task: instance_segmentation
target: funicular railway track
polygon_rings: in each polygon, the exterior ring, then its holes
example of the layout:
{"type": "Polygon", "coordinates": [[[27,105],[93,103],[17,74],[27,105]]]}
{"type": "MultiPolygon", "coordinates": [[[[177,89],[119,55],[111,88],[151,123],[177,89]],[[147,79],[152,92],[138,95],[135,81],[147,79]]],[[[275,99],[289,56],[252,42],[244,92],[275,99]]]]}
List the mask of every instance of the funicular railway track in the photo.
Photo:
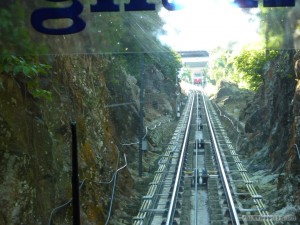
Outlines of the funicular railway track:
{"type": "Polygon", "coordinates": [[[202,93],[195,92],[190,95],[182,116],[174,134],[165,152],[160,158],[159,165],[154,178],[150,185],[146,196],[144,196],[141,207],[137,216],[133,218],[133,225],[158,225],[162,224],[171,225],[179,224],[186,225],[214,224],[219,225],[238,224],[273,224],[260,195],[256,192],[255,188],[226,133],[213,106],[202,93]]]}

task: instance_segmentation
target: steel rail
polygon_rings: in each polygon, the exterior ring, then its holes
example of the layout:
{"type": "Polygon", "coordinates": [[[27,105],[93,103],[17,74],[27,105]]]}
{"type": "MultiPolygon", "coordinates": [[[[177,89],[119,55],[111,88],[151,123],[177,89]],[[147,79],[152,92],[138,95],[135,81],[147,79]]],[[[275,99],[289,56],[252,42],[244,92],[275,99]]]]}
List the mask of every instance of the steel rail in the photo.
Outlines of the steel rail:
{"type": "Polygon", "coordinates": [[[155,194],[159,194],[163,184],[162,185],[161,181],[164,180],[166,173],[162,173],[168,169],[168,162],[171,158],[171,154],[174,150],[174,147],[172,150],[169,146],[167,150],[165,153],[164,158],[168,160],[163,164],[160,165],[155,176],[145,197],[149,198],[145,198],[143,202],[139,212],[137,216],[137,218],[141,218],[140,222],[139,220],[133,222],[134,225],[143,224],[148,224],[151,219],[151,213],[147,213],[147,210],[150,209],[155,206],[158,200],[157,197],[159,197],[155,194]]]}
{"type": "Polygon", "coordinates": [[[180,177],[182,173],[182,170],[185,152],[188,140],[190,124],[191,124],[192,111],[194,102],[194,96],[195,94],[193,92],[192,97],[192,102],[190,108],[189,116],[188,121],[186,127],[183,144],[182,143],[180,158],[178,164],[178,169],[176,175],[174,186],[171,199],[166,221],[166,225],[170,225],[173,224],[174,215],[175,211],[176,203],[178,192],[180,180],[180,177]]]}
{"type": "MultiPolygon", "coordinates": [[[[238,156],[238,155],[234,149],[230,149],[230,153],[235,161],[237,167],[244,182],[249,193],[252,197],[256,207],[262,219],[262,222],[266,225],[273,225],[272,216],[270,216],[260,196],[257,192],[251,180],[248,175],[247,171],[241,162],[241,161],[238,156]]],[[[221,111],[217,105],[215,103],[216,108],[220,111],[220,116],[222,116],[221,111]]],[[[237,129],[238,134],[240,134],[240,133],[237,129]]],[[[212,105],[210,105],[212,108],[213,109],[212,105]]],[[[227,118],[228,120],[228,117],[224,117],[227,118]]],[[[219,123],[221,122],[216,122],[219,123]]]]}
{"type": "Polygon", "coordinates": [[[190,97],[186,108],[185,109],[179,122],[175,132],[166,151],[163,156],[164,160],[164,163],[159,164],[159,167],[152,182],[151,182],[147,193],[143,201],[137,216],[133,218],[133,225],[143,225],[150,224],[153,216],[151,209],[155,208],[159,200],[159,195],[161,192],[164,185],[163,181],[165,180],[166,174],[165,172],[169,170],[170,164],[173,157],[173,153],[177,153],[178,146],[182,141],[181,135],[184,129],[184,124],[186,124],[188,119],[187,114],[191,104],[191,99],[190,97]]]}
{"type": "Polygon", "coordinates": [[[225,171],[220,152],[215,135],[212,124],[209,112],[208,111],[204,95],[202,95],[203,99],[204,108],[207,119],[207,122],[208,126],[211,136],[212,143],[215,151],[219,168],[221,174],[221,178],[224,186],[225,195],[227,199],[228,205],[230,210],[229,210],[231,218],[233,221],[234,225],[240,225],[239,219],[237,213],[233,199],[232,194],[230,190],[229,183],[227,179],[225,171]]]}
{"type": "MultiPolygon", "coordinates": [[[[197,225],[198,223],[198,216],[197,212],[198,208],[198,184],[197,180],[198,176],[198,140],[196,136],[196,142],[195,165],[194,181],[195,189],[195,219],[194,224],[197,225]]],[[[196,124],[198,130],[199,122],[199,112],[198,105],[199,107],[198,97],[198,93],[195,95],[197,96],[196,101],[196,124]]]]}

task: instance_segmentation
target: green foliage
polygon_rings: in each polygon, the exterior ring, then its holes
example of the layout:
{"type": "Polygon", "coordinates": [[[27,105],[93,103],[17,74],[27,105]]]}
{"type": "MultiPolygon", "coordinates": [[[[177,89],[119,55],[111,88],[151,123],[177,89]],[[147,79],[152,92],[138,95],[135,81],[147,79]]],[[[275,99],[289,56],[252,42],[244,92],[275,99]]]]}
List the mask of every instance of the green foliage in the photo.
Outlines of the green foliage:
{"type": "Polygon", "coordinates": [[[178,54],[175,52],[168,49],[168,51],[161,53],[159,53],[155,55],[151,55],[150,62],[151,64],[151,62],[164,74],[165,78],[170,80],[173,82],[175,82],[180,70],[182,66],[179,54],[178,54]]]}
{"type": "Polygon", "coordinates": [[[22,81],[26,83],[28,91],[36,98],[41,98],[49,100],[51,99],[51,92],[45,90],[41,88],[38,79],[39,75],[46,75],[51,66],[48,65],[39,63],[39,64],[34,63],[30,63],[21,57],[17,57],[12,55],[5,55],[0,58],[0,74],[4,76],[6,75],[11,76],[18,81],[22,81]]]}
{"type": "Polygon", "coordinates": [[[32,94],[36,98],[51,99],[51,93],[48,91],[41,88],[39,82],[39,75],[46,75],[50,66],[42,63],[38,63],[37,55],[46,52],[46,49],[44,45],[35,43],[30,36],[28,29],[25,25],[26,16],[24,7],[18,2],[14,3],[7,3],[7,7],[3,8],[0,8],[0,26],[1,34],[0,47],[1,51],[0,60],[0,83],[2,84],[1,80],[2,76],[12,76],[16,81],[25,83],[28,92],[32,94]],[[26,57],[22,57],[19,55],[26,55],[26,57]]]}
{"type": "Polygon", "coordinates": [[[265,66],[267,61],[269,61],[273,59],[278,56],[278,51],[271,50],[266,53],[265,51],[259,50],[248,50],[244,49],[238,56],[234,57],[234,64],[233,64],[236,69],[237,73],[241,73],[241,78],[247,83],[249,88],[253,90],[256,90],[260,85],[263,81],[264,66],[265,66]]]}
{"type": "Polygon", "coordinates": [[[215,54],[216,56],[215,60],[210,64],[208,72],[210,76],[210,80],[220,81],[221,80],[227,80],[236,83],[241,87],[253,90],[257,89],[263,81],[264,66],[265,66],[267,62],[273,59],[278,56],[278,51],[272,50],[267,52],[262,50],[252,50],[244,49],[238,54],[231,51],[226,51],[219,49],[217,53],[215,54]]]}
{"type": "Polygon", "coordinates": [[[0,21],[1,21],[0,25],[1,35],[0,44],[1,54],[25,55],[35,55],[38,53],[46,53],[46,46],[40,43],[38,44],[33,41],[29,34],[28,27],[24,24],[28,19],[24,7],[18,2],[14,3],[6,3],[7,7],[0,8],[0,21]]]}
{"type": "Polygon", "coordinates": [[[137,80],[138,82],[140,79],[141,61],[143,56],[141,55],[143,54],[128,54],[123,57],[126,62],[124,62],[124,67],[125,65],[126,70],[130,75],[134,76],[137,80]]]}
{"type": "Polygon", "coordinates": [[[264,50],[257,50],[257,46],[253,44],[253,46],[244,49],[240,52],[236,53],[230,50],[217,49],[214,53],[215,58],[210,65],[209,70],[210,80],[214,80],[219,81],[223,79],[237,83],[240,87],[255,90],[260,86],[263,80],[264,67],[268,61],[272,60],[279,55],[279,50],[287,48],[289,49],[293,47],[291,41],[293,32],[289,32],[290,21],[288,21],[289,15],[291,8],[278,7],[276,8],[260,7],[260,11],[257,15],[260,21],[259,33],[264,41],[264,44],[259,43],[259,48],[264,50]]]}
{"type": "Polygon", "coordinates": [[[187,69],[189,68],[184,68],[181,74],[180,75],[179,79],[180,77],[180,79],[190,83],[192,82],[192,74],[191,70],[187,69]]]}
{"type": "Polygon", "coordinates": [[[122,30],[122,34],[120,34],[120,50],[124,50],[124,49],[128,52],[151,53],[154,52],[163,52],[165,49],[157,38],[157,34],[162,32],[163,23],[161,17],[159,16],[157,11],[153,11],[149,12],[126,12],[119,14],[122,18],[122,25],[121,23],[122,30]]]}
{"type": "MultiPolygon", "coordinates": [[[[147,66],[151,66],[154,65],[165,77],[165,78],[175,82],[180,70],[182,66],[181,63],[180,56],[175,52],[166,47],[163,48],[165,48],[165,52],[149,53],[145,53],[129,54],[124,56],[123,58],[123,62],[125,67],[130,74],[134,76],[139,82],[140,78],[140,72],[142,64],[144,64],[144,70],[147,66]]],[[[161,45],[158,41],[157,45],[161,45]]]]}
{"type": "Polygon", "coordinates": [[[266,49],[280,49],[290,47],[291,43],[288,43],[291,38],[290,34],[287,32],[286,28],[288,21],[288,14],[290,10],[288,7],[284,8],[284,7],[273,8],[261,7],[257,17],[259,17],[261,22],[260,25],[260,34],[265,40],[265,45],[266,49]]]}
{"type": "Polygon", "coordinates": [[[101,46],[101,51],[117,53],[113,55],[118,62],[118,66],[115,62],[113,67],[109,66],[112,70],[108,69],[106,70],[110,75],[109,80],[115,83],[117,82],[117,72],[115,71],[119,66],[126,69],[127,72],[135,77],[139,83],[142,61],[145,69],[150,66],[154,66],[162,72],[166,78],[175,81],[181,67],[180,57],[169,48],[163,45],[157,38],[157,34],[162,32],[163,22],[158,13],[158,11],[153,11],[149,12],[129,12],[109,13],[101,14],[101,20],[93,21],[87,29],[91,29],[95,32],[96,31],[101,30],[101,37],[96,44],[101,46]]]}
{"type": "Polygon", "coordinates": [[[239,80],[237,76],[232,77],[233,72],[234,74],[234,69],[232,65],[233,63],[233,55],[231,51],[226,51],[222,49],[217,49],[213,54],[214,58],[215,59],[210,62],[209,67],[207,73],[209,74],[209,78],[210,80],[219,81],[223,79],[231,79],[232,81],[239,82],[239,80]]]}

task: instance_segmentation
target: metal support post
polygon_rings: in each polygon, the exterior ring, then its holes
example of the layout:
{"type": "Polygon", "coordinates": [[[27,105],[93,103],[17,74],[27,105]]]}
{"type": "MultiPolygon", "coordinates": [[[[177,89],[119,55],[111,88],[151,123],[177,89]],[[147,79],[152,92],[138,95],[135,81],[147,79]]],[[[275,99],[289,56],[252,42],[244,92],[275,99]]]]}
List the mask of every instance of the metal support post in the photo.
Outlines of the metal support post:
{"type": "Polygon", "coordinates": [[[72,142],[72,191],[73,215],[73,225],[80,225],[80,210],[79,191],[79,186],[78,167],[78,156],[77,139],[76,122],[71,122],[72,142]]]}
{"type": "Polygon", "coordinates": [[[144,58],[143,54],[141,54],[140,65],[140,110],[139,114],[140,118],[140,122],[139,141],[139,175],[141,178],[143,169],[142,165],[143,149],[143,145],[142,145],[144,133],[143,116],[144,118],[144,58]]]}

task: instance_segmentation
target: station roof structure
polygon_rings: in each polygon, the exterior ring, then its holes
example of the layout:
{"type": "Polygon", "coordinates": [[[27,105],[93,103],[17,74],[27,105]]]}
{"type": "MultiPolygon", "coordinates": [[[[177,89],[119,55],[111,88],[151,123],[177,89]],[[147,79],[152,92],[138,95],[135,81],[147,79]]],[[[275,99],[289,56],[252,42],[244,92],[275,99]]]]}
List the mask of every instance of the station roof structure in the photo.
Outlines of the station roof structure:
{"type": "Polygon", "coordinates": [[[178,51],[178,54],[180,54],[182,58],[186,58],[199,57],[209,57],[209,55],[208,51],[202,50],[198,50],[196,51],[178,51]]]}
{"type": "Polygon", "coordinates": [[[201,68],[206,66],[208,62],[206,61],[201,61],[197,62],[184,62],[184,64],[190,68],[201,68]]]}
{"type": "Polygon", "coordinates": [[[188,68],[193,72],[191,73],[198,73],[204,69],[207,65],[208,64],[209,52],[204,50],[198,50],[196,51],[178,51],[178,54],[180,54],[182,58],[183,65],[188,68]]]}

